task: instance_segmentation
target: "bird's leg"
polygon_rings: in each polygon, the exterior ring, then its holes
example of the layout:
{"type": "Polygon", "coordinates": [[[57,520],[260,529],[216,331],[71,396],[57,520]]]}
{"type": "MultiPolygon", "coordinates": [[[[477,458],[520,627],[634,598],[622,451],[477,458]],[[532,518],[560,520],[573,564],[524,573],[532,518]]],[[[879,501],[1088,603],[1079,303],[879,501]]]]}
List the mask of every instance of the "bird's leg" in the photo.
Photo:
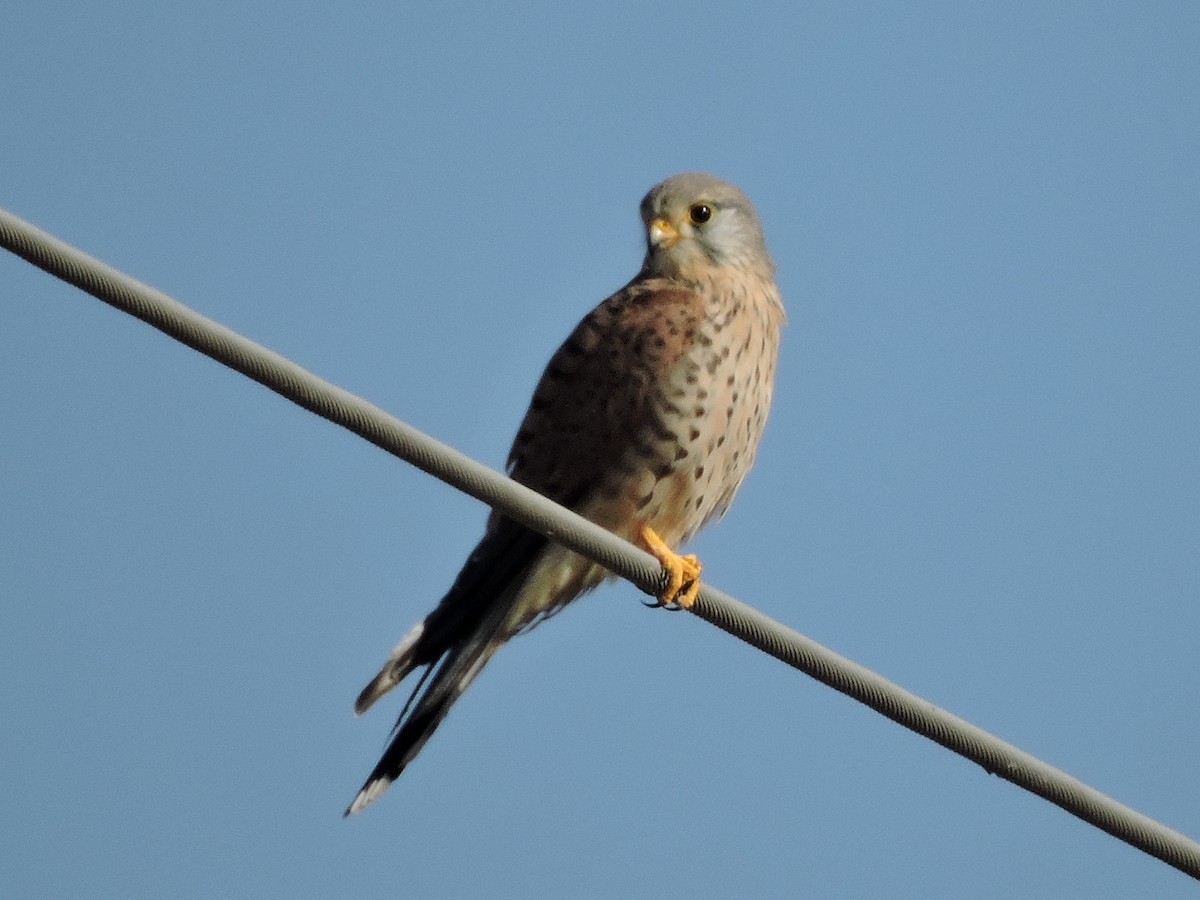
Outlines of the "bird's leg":
{"type": "Polygon", "coordinates": [[[640,536],[644,546],[662,565],[669,577],[668,585],[656,596],[660,605],[677,607],[686,609],[691,607],[694,603],[699,591],[702,566],[696,555],[679,555],[666,545],[654,530],[647,525],[641,525],[640,536]]]}

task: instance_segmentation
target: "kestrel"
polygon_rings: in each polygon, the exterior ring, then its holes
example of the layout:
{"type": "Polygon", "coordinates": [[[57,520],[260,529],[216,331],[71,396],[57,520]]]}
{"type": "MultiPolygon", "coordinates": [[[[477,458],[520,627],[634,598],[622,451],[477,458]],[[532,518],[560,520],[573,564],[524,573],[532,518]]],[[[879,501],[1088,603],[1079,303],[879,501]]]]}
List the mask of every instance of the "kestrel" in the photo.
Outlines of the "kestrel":
{"type": "MultiPolygon", "coordinates": [[[[632,281],[589,313],[552,357],[538,385],[507,460],[511,477],[656,555],[671,578],[658,600],[663,604],[690,607],[699,588],[700,565],[694,556],[677,556],[672,550],[726,510],[752,463],[770,406],[779,338],[785,315],[759,219],[749,199],[733,185],[705,174],[675,175],[650,190],[640,205],[648,246],[642,269],[632,281]]],[[[354,709],[360,715],[418,667],[426,667],[402,712],[384,754],[345,814],[356,813],[381,795],[415,757],[453,705],[503,643],[545,619],[610,576],[600,565],[493,511],[482,538],[439,605],[395,646],[380,672],[360,694],[354,709]]]]}

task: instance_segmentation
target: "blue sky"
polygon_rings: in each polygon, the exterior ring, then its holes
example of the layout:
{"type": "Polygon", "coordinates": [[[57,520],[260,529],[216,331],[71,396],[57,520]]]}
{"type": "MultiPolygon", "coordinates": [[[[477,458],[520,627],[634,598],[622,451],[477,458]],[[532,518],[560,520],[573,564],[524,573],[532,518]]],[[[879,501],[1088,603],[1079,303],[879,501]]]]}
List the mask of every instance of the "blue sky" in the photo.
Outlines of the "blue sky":
{"type": "MultiPolygon", "coordinates": [[[[728,516],[694,542],[712,583],[1159,820],[1200,837],[1200,655],[1200,127],[1200,8],[1191,3],[525,5],[520,14],[496,5],[266,4],[231,7],[44,3],[9,9],[1,39],[0,204],[488,463],[499,467],[544,362],[580,316],[635,273],[642,253],[636,206],[648,186],[678,170],[703,169],[740,184],[761,211],[789,313],[773,416],[755,468],[728,516]]],[[[0,883],[12,896],[978,897],[1193,896],[1190,880],[688,616],[645,610],[631,586],[609,585],[502,651],[385,800],[349,822],[339,815],[382,749],[395,705],[354,720],[350,704],[397,638],[438,599],[480,532],[484,507],[13,257],[1,255],[0,280],[0,883]]]]}

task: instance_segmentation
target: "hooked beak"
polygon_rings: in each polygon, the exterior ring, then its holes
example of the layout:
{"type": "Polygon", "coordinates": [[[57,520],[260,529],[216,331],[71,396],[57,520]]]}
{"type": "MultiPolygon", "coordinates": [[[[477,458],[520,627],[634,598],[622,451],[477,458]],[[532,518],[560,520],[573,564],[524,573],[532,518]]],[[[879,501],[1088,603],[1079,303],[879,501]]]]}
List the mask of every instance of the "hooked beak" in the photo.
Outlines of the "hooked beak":
{"type": "Polygon", "coordinates": [[[680,235],[676,228],[666,218],[659,217],[650,222],[648,229],[649,241],[653,246],[663,249],[668,249],[680,240],[680,235]]]}

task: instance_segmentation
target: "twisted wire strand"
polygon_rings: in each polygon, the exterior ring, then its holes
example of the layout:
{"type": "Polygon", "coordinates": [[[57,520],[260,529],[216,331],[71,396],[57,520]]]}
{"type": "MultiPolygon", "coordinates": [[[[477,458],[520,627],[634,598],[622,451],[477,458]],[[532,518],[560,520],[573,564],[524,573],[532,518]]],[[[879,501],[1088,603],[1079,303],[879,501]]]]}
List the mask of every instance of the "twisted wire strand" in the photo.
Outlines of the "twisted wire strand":
{"type": "MultiPolygon", "coordinates": [[[[304,408],[351,431],[375,445],[602,565],[651,594],[666,586],[666,576],[653,556],[405,423],[372,404],[312,374],[291,361],[0,209],[0,245],[36,266],[271,389],[304,408]]],[[[1200,843],[1124,805],[1058,769],[925,700],[704,583],[692,611],[706,621],[973,762],[1192,877],[1200,880],[1200,843]]]]}

